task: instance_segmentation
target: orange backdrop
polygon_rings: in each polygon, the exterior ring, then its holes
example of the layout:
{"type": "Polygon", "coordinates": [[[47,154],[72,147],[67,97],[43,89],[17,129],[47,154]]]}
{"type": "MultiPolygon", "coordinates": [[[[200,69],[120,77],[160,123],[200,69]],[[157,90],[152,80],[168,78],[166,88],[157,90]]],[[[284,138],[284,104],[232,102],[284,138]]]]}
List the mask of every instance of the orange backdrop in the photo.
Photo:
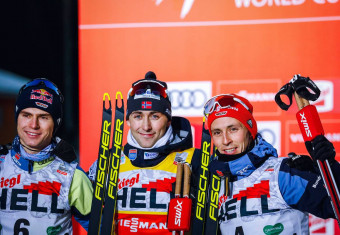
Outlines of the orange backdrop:
{"type": "MultiPolygon", "coordinates": [[[[153,70],[159,79],[168,82],[175,115],[186,116],[192,123],[195,136],[195,145],[199,148],[202,117],[202,106],[207,98],[220,93],[238,93],[249,99],[253,104],[260,131],[278,150],[282,156],[292,151],[299,153],[307,153],[295,118],[297,108],[295,104],[288,112],[282,111],[274,102],[275,93],[297,73],[311,78],[320,87],[322,94],[316,104],[327,136],[333,143],[340,154],[340,108],[338,91],[340,87],[340,42],[340,0],[216,0],[212,1],[178,0],[132,0],[128,1],[108,0],[95,1],[87,0],[79,0],[79,41],[80,137],[80,164],[86,171],[98,155],[103,93],[108,91],[113,101],[118,90],[124,94],[124,102],[132,81],[143,78],[146,71],[153,70]]],[[[335,233],[333,224],[314,219],[311,228],[312,232],[320,234],[331,234],[335,233]]]]}

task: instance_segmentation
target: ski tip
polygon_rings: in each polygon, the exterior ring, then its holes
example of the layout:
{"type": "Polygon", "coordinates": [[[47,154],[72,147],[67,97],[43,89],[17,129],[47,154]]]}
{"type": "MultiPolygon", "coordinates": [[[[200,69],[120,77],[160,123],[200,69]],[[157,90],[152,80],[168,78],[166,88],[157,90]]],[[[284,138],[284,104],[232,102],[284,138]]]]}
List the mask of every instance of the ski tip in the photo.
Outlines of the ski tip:
{"type": "Polygon", "coordinates": [[[109,94],[108,93],[104,93],[103,97],[103,101],[105,101],[105,97],[107,97],[108,100],[111,101],[110,98],[109,94]]]}
{"type": "Polygon", "coordinates": [[[118,99],[118,95],[120,95],[120,99],[123,99],[123,96],[121,92],[119,91],[117,91],[116,94],[116,99],[118,99]]]}

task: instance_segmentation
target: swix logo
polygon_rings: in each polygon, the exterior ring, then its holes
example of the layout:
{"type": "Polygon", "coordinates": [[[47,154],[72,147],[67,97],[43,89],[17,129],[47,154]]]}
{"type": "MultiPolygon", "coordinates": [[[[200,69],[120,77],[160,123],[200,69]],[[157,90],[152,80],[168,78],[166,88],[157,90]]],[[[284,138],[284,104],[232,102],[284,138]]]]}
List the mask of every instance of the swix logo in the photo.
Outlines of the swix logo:
{"type": "Polygon", "coordinates": [[[305,130],[305,132],[307,137],[312,137],[312,133],[311,133],[307,119],[305,117],[305,113],[299,113],[301,118],[300,121],[302,124],[305,130]]]}
{"type": "Polygon", "coordinates": [[[125,179],[125,178],[121,180],[119,177],[118,182],[118,190],[120,190],[124,187],[131,187],[137,183],[139,183],[139,179],[140,175],[139,173],[134,177],[133,177],[125,179]]]}
{"type": "Polygon", "coordinates": [[[15,185],[20,183],[21,175],[21,174],[18,175],[11,178],[5,179],[6,178],[2,177],[0,183],[0,188],[6,187],[7,188],[11,188],[15,186],[15,185]]]}
{"type": "Polygon", "coordinates": [[[182,210],[182,203],[184,203],[177,200],[177,204],[174,208],[176,212],[175,215],[175,225],[181,226],[182,210]]]}

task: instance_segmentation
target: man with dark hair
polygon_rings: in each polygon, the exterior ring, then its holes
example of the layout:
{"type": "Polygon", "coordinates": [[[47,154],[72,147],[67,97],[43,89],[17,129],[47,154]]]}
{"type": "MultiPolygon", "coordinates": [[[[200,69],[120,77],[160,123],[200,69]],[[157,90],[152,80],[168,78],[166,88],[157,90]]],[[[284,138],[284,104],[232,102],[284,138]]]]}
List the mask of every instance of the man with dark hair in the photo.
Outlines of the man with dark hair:
{"type": "MultiPolygon", "coordinates": [[[[253,107],[248,100],[235,94],[224,94],[213,97],[205,104],[204,113],[207,118],[208,127],[217,150],[209,166],[209,170],[214,174],[220,177],[222,181],[221,185],[225,185],[225,178],[229,177],[228,193],[223,186],[219,193],[219,228],[222,234],[309,234],[308,212],[320,218],[335,218],[330,201],[320,175],[315,170],[301,167],[303,171],[299,170],[296,164],[292,164],[292,159],[283,157],[278,158],[276,149],[264,140],[257,130],[257,124],[253,116],[253,107]]],[[[325,137],[320,135],[315,138],[312,142],[307,144],[308,150],[314,161],[329,159],[338,184],[340,179],[340,165],[335,159],[335,151],[332,143],[328,141],[325,137]]],[[[309,163],[308,161],[294,158],[293,161],[309,163]]]]}
{"type": "MultiPolygon", "coordinates": [[[[160,234],[158,235],[172,234],[167,228],[167,222],[168,206],[170,199],[174,197],[173,185],[176,181],[177,163],[182,162],[191,166],[192,165],[193,173],[198,166],[193,160],[200,156],[200,151],[193,148],[192,139],[191,126],[188,120],[184,118],[172,116],[171,109],[171,104],[166,83],[156,79],[155,73],[151,72],[146,73],[145,78],[134,82],[128,94],[126,118],[129,129],[127,139],[127,143],[124,147],[123,154],[120,161],[120,169],[118,185],[116,233],[121,234],[160,234]]],[[[96,162],[91,166],[89,176],[94,180],[96,167],[96,162]]]]}
{"type": "Polygon", "coordinates": [[[62,123],[62,105],[64,101],[62,94],[55,84],[45,78],[39,78],[27,83],[20,89],[15,106],[15,118],[17,125],[17,135],[14,139],[11,146],[2,146],[0,153],[0,230],[1,234],[45,234],[72,234],[72,215],[87,230],[93,191],[91,183],[87,176],[76,161],[76,155],[72,146],[54,135],[62,123]]]}

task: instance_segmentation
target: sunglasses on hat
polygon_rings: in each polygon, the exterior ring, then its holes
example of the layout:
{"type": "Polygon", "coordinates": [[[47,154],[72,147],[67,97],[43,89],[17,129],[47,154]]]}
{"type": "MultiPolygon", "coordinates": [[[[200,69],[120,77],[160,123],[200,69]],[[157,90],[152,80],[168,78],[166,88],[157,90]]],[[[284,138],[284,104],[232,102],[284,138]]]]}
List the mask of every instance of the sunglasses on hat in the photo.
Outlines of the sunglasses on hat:
{"type": "Polygon", "coordinates": [[[230,94],[222,94],[213,97],[206,102],[204,106],[204,115],[207,119],[209,115],[209,114],[213,113],[216,109],[217,107],[222,108],[226,108],[234,106],[235,102],[239,103],[240,104],[250,112],[251,112],[250,108],[241,100],[238,98],[230,94]]]}
{"type": "Polygon", "coordinates": [[[168,95],[167,87],[155,80],[142,80],[133,84],[133,87],[129,90],[128,94],[128,98],[131,96],[135,96],[135,99],[142,98],[153,98],[160,99],[160,97],[166,98],[170,97],[168,95]]]}
{"type": "Polygon", "coordinates": [[[45,87],[49,88],[55,92],[56,92],[57,96],[58,94],[60,98],[60,102],[63,103],[63,96],[57,86],[52,82],[44,78],[39,78],[37,79],[32,80],[34,81],[29,82],[22,87],[21,88],[19,92],[19,96],[21,94],[23,90],[27,89],[27,88],[41,85],[45,85],[45,87]]]}

